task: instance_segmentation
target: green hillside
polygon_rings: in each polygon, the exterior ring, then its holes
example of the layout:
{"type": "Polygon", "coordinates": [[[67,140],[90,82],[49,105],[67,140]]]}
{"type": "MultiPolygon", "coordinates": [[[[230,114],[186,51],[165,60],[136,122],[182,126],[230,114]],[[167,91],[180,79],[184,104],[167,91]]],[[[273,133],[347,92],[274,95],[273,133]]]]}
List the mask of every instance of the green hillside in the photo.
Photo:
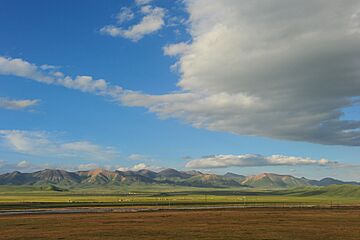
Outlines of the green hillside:
{"type": "Polygon", "coordinates": [[[322,197],[330,197],[351,198],[359,198],[360,200],[360,186],[356,185],[329,185],[331,186],[321,187],[316,187],[312,186],[296,188],[285,190],[278,191],[276,192],[280,195],[288,195],[304,197],[313,197],[317,196],[322,197]]]}

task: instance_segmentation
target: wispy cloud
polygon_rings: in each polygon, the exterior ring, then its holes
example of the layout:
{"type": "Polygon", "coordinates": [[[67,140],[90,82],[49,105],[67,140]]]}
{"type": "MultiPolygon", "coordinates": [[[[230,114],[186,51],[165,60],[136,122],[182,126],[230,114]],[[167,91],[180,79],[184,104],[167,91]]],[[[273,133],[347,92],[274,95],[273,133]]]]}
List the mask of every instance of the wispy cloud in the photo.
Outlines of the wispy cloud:
{"type": "Polygon", "coordinates": [[[133,12],[130,8],[126,7],[122,7],[119,12],[116,16],[117,23],[120,24],[121,24],[128,21],[132,20],[134,17],[135,16],[133,12]]]}
{"type": "Polygon", "coordinates": [[[99,95],[104,95],[111,96],[123,90],[117,86],[112,86],[103,79],[95,79],[91,76],[77,76],[74,78],[66,75],[60,71],[55,71],[51,68],[46,68],[46,70],[40,66],[37,65],[18,58],[14,59],[8,57],[0,56],[0,74],[5,75],[10,75],[27,78],[36,81],[48,84],[60,85],[67,88],[79,90],[83,92],[90,92],[99,95]]]}
{"type": "Polygon", "coordinates": [[[25,169],[30,167],[31,166],[30,162],[29,162],[25,160],[22,160],[24,161],[20,161],[19,164],[18,162],[16,166],[20,168],[25,168],[25,169]]]}
{"type": "Polygon", "coordinates": [[[87,170],[91,170],[99,168],[99,165],[95,163],[89,163],[85,164],[81,164],[78,166],[78,170],[83,171],[87,170]]]}
{"type": "Polygon", "coordinates": [[[121,24],[128,20],[131,20],[134,16],[133,12],[127,8],[121,10],[117,17],[118,21],[118,25],[108,25],[100,29],[101,34],[109,35],[113,37],[121,37],[129,39],[135,42],[142,38],[146,35],[153,33],[161,29],[164,25],[165,9],[159,7],[155,7],[148,5],[141,6],[141,5],[151,2],[142,0],[144,1],[138,1],[138,2],[141,7],[140,11],[143,16],[140,22],[126,28],[122,27],[121,24]]]}
{"type": "Polygon", "coordinates": [[[2,108],[14,110],[19,110],[23,109],[30,108],[39,104],[40,101],[36,99],[23,99],[19,100],[4,98],[0,97],[0,108],[2,108]]]}
{"type": "Polygon", "coordinates": [[[150,156],[142,154],[132,154],[128,156],[128,159],[134,161],[143,161],[147,162],[155,160],[150,156]]]}
{"type": "Polygon", "coordinates": [[[28,78],[33,80],[40,81],[38,82],[50,83],[54,82],[54,79],[50,76],[41,72],[41,68],[33,64],[18,58],[14,59],[1,56],[0,57],[0,74],[5,75],[13,75],[15,76],[28,78]]]}
{"type": "Polygon", "coordinates": [[[15,152],[35,156],[50,156],[58,158],[70,159],[79,160],[77,159],[95,160],[99,161],[104,160],[113,160],[118,158],[118,153],[114,147],[104,147],[88,141],[79,141],[65,142],[58,139],[50,133],[46,132],[34,131],[10,130],[0,130],[0,138],[7,148],[15,152]]]}
{"type": "Polygon", "coordinates": [[[154,0],[135,0],[135,3],[138,5],[145,5],[150,3],[154,0]]]}
{"type": "Polygon", "coordinates": [[[191,49],[189,49],[189,44],[182,42],[181,43],[173,44],[166,45],[163,49],[165,55],[170,56],[180,56],[184,54],[191,49]]]}
{"type": "Polygon", "coordinates": [[[0,160],[0,173],[3,173],[15,171],[20,171],[29,172],[41,170],[49,168],[56,168],[56,167],[49,164],[44,164],[46,163],[40,164],[35,164],[29,161],[30,160],[11,161],[0,160]]]}
{"type": "Polygon", "coordinates": [[[339,163],[325,159],[315,160],[310,158],[304,157],[288,156],[282,155],[278,155],[264,156],[256,154],[245,154],[243,155],[220,155],[206,156],[202,158],[189,161],[186,165],[187,168],[216,168],[239,167],[250,167],[273,166],[293,166],[297,165],[302,166],[306,165],[329,166],[335,166],[339,163]]]}
{"type": "MultiPolygon", "coordinates": [[[[95,169],[100,168],[108,170],[116,170],[120,166],[116,164],[112,165],[110,164],[92,163],[94,162],[77,164],[73,162],[69,163],[64,162],[52,163],[51,164],[47,163],[36,163],[26,160],[14,161],[10,161],[0,160],[0,173],[5,173],[15,171],[28,172],[32,172],[47,169],[58,169],[70,171],[78,171],[91,170],[95,169]]],[[[106,162],[101,162],[104,163],[106,162]]]]}

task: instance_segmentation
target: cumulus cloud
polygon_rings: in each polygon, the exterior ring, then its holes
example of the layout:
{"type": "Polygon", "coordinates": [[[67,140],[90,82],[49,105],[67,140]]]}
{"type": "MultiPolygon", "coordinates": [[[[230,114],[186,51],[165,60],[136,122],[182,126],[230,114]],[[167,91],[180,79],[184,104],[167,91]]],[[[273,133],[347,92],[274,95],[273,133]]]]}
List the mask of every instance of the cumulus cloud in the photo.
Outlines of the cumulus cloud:
{"type": "Polygon", "coordinates": [[[117,170],[120,171],[137,171],[145,169],[153,171],[159,171],[164,169],[161,167],[154,166],[145,164],[146,163],[138,163],[131,167],[118,167],[117,170]]]}
{"type": "Polygon", "coordinates": [[[8,130],[0,130],[0,139],[7,147],[15,152],[36,156],[51,156],[59,158],[76,159],[91,159],[100,161],[101,160],[112,160],[118,158],[118,152],[112,147],[105,147],[86,141],[80,141],[66,142],[58,140],[53,136],[50,133],[37,131],[8,130]]]}
{"type": "Polygon", "coordinates": [[[144,163],[140,163],[138,164],[133,165],[135,166],[129,167],[118,167],[117,170],[120,171],[138,171],[143,169],[147,169],[152,168],[144,163]]]}
{"type": "Polygon", "coordinates": [[[161,29],[164,25],[165,9],[158,7],[154,7],[150,5],[141,6],[141,12],[144,16],[142,18],[139,23],[133,25],[127,28],[123,28],[122,26],[116,25],[108,25],[100,29],[101,34],[109,35],[113,37],[121,37],[129,39],[135,42],[142,38],[146,35],[153,33],[161,29]]]}
{"type": "Polygon", "coordinates": [[[149,167],[147,165],[143,163],[141,163],[134,165],[132,168],[132,170],[136,171],[144,169],[147,169],[149,167]]]}
{"type": "Polygon", "coordinates": [[[262,136],[278,139],[313,142],[314,143],[360,146],[360,120],[342,120],[342,108],[354,106],[356,97],[360,96],[360,53],[359,12],[360,6],[358,1],[339,2],[335,0],[325,1],[281,1],[187,0],[192,41],[188,44],[169,45],[164,49],[166,55],[181,55],[176,65],[181,77],[178,83],[181,91],[162,95],[149,95],[136,92],[128,92],[121,97],[125,105],[145,107],[162,117],[173,117],[178,118],[197,127],[243,135],[262,136]]]}
{"type": "Polygon", "coordinates": [[[249,167],[272,166],[282,166],[305,165],[333,166],[338,164],[337,162],[324,159],[316,160],[309,158],[290,156],[278,155],[264,156],[256,154],[245,154],[243,155],[220,155],[206,156],[202,158],[189,161],[186,165],[187,168],[215,168],[238,167],[249,167]]]}
{"type": "Polygon", "coordinates": [[[40,101],[36,99],[25,99],[17,100],[5,98],[0,97],[0,108],[2,108],[16,110],[24,109],[32,107],[37,105],[40,101]]]}
{"type": "Polygon", "coordinates": [[[125,171],[129,171],[129,168],[120,166],[115,170],[123,172],[125,171]]]}

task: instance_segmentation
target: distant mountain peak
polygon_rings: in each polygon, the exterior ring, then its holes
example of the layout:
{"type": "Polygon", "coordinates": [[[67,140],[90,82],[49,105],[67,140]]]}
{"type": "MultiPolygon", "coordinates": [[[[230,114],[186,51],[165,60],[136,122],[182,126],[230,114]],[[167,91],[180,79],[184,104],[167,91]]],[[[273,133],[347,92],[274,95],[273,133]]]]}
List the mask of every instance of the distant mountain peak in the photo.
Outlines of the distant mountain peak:
{"type": "Polygon", "coordinates": [[[87,172],[91,175],[106,174],[114,174],[115,172],[100,168],[96,168],[98,169],[94,169],[87,172]]]}
{"type": "Polygon", "coordinates": [[[223,177],[232,178],[245,178],[245,176],[230,172],[228,172],[222,176],[225,176],[223,177]]]}
{"type": "Polygon", "coordinates": [[[64,170],[54,169],[46,169],[44,170],[43,170],[32,173],[32,176],[39,181],[52,183],[71,182],[78,182],[80,181],[80,177],[75,173],[71,172],[68,172],[64,170]]]}
{"type": "Polygon", "coordinates": [[[306,186],[310,185],[306,179],[298,178],[295,177],[290,175],[283,175],[271,173],[262,173],[258,175],[254,175],[246,177],[242,184],[244,184],[256,187],[271,188],[282,188],[295,187],[306,186]]]}
{"type": "Polygon", "coordinates": [[[187,172],[181,172],[171,168],[166,168],[168,169],[163,170],[159,172],[158,171],[158,176],[168,178],[186,178],[191,177],[191,175],[186,173],[187,172]]]}

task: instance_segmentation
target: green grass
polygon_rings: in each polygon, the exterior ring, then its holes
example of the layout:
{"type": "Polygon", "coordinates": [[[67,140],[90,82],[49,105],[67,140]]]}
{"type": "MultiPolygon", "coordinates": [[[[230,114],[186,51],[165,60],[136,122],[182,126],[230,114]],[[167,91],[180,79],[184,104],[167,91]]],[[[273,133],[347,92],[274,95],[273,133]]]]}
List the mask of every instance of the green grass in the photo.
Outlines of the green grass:
{"type": "Polygon", "coordinates": [[[339,186],[298,188],[285,190],[263,190],[236,188],[217,189],[211,188],[201,188],[161,185],[134,185],[130,186],[113,186],[97,188],[93,187],[74,189],[69,189],[66,191],[55,191],[49,187],[29,186],[0,186],[0,204],[13,203],[65,203],[74,205],[76,203],[99,203],[124,206],[135,205],[164,205],[169,204],[173,205],[190,204],[239,204],[253,205],[308,204],[326,205],[333,204],[360,204],[360,187],[354,186],[339,186]]]}

